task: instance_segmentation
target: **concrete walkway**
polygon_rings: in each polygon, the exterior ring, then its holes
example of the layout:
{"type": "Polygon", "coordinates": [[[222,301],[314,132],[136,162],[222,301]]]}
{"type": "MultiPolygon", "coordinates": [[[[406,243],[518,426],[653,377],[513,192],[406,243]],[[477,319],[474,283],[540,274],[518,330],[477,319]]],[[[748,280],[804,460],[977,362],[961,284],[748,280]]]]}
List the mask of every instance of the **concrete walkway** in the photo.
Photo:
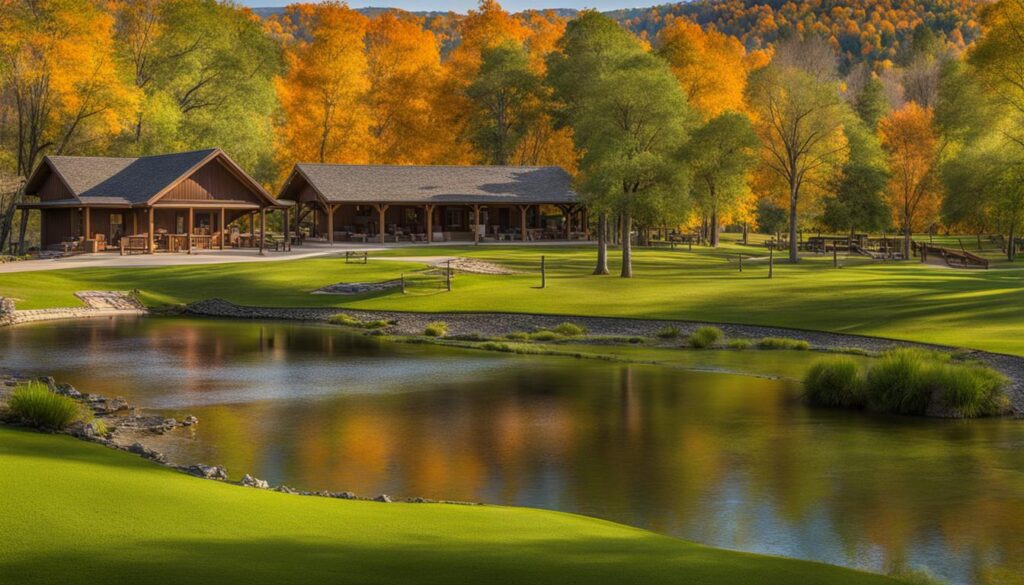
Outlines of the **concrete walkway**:
{"type": "MultiPolygon", "coordinates": [[[[202,250],[191,255],[178,253],[142,254],[123,256],[116,252],[81,254],[60,258],[0,263],[0,274],[82,268],[175,266],[243,262],[269,262],[341,255],[347,252],[374,252],[383,250],[448,246],[473,246],[472,242],[449,242],[432,244],[414,243],[365,244],[357,243],[336,243],[332,245],[320,242],[307,242],[302,246],[296,246],[289,252],[266,251],[262,257],[256,249],[202,250]]],[[[490,242],[479,244],[483,246],[511,246],[592,245],[594,242],[578,241],[565,242],[540,241],[527,243],[517,242],[490,242]]],[[[410,261],[414,262],[435,263],[455,256],[375,257],[375,260],[410,261]]]]}

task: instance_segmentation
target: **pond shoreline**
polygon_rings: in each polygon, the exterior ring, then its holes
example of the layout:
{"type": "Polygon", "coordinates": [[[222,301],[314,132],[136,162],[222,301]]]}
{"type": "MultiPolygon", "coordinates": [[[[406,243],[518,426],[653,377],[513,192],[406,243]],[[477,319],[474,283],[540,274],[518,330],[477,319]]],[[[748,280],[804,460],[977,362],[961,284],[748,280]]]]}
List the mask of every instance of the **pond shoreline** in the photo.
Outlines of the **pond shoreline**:
{"type": "Polygon", "coordinates": [[[306,308],[260,307],[239,305],[220,299],[211,299],[192,303],[174,313],[192,316],[254,320],[270,320],[327,323],[332,316],[343,312],[363,321],[385,320],[392,324],[386,328],[387,334],[421,336],[428,323],[439,321],[447,323],[449,336],[470,336],[501,337],[517,331],[532,331],[551,328],[568,321],[584,327],[591,335],[622,337],[655,337],[658,331],[666,327],[677,327],[684,337],[701,326],[719,327],[728,338],[760,339],[767,337],[782,337],[805,341],[814,349],[836,351],[850,349],[878,353],[897,348],[916,348],[957,353],[960,357],[980,362],[995,369],[1010,380],[1006,391],[1010,399],[1013,417],[1024,418],[1024,357],[924,343],[858,335],[776,327],[700,321],[664,320],[548,314],[508,313],[497,312],[431,313],[333,308],[306,308]]]}

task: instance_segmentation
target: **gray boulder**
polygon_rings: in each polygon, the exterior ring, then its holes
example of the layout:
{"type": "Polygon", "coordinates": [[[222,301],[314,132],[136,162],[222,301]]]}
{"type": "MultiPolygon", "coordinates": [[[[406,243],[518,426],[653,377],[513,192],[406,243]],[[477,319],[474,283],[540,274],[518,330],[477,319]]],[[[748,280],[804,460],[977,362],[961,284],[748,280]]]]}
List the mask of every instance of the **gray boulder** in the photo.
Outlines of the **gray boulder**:
{"type": "Polygon", "coordinates": [[[269,489],[270,487],[268,482],[254,477],[249,474],[245,474],[241,481],[241,485],[260,489],[269,489]]]}

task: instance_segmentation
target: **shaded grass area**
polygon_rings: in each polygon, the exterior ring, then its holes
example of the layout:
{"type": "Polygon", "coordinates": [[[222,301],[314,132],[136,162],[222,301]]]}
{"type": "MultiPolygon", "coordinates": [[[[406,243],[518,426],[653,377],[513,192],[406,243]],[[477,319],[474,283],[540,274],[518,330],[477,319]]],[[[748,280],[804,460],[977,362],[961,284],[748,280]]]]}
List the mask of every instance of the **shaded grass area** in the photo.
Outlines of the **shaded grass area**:
{"type": "Polygon", "coordinates": [[[1024,355],[1024,311],[1024,266],[1003,262],[992,270],[958,270],[909,262],[880,263],[861,257],[844,258],[840,269],[832,268],[832,256],[810,256],[797,265],[776,263],[773,279],[767,279],[767,261],[750,257],[766,255],[764,248],[727,243],[720,248],[636,249],[634,279],[617,278],[617,255],[612,253],[612,276],[592,276],[593,247],[545,246],[426,246],[381,251],[377,256],[466,256],[494,262],[520,271],[513,275],[456,274],[452,293],[436,287],[404,295],[398,290],[355,296],[308,294],[327,284],[389,280],[424,268],[419,262],[370,260],[369,264],[347,264],[337,257],[263,263],[116,269],[83,269],[7,274],[0,277],[0,295],[13,297],[22,309],[78,305],[72,293],[84,289],[140,289],[143,301],[152,306],[173,305],[217,296],[241,304],[302,307],[321,306],[431,312],[455,311],[516,312],[663,319],[684,319],[788,327],[878,336],[1024,355]],[[547,287],[540,289],[539,258],[546,256],[547,287]],[[737,254],[746,255],[743,272],[738,272],[737,254]]]}
{"type": "Polygon", "coordinates": [[[117,451],[63,437],[0,428],[0,559],[3,581],[28,585],[47,583],[215,583],[222,584],[260,582],[289,584],[492,583],[606,583],[799,584],[868,585],[895,582],[888,578],[821,564],[718,550],[582,516],[538,510],[434,504],[386,504],[294,496],[238,487],[187,477],[117,451]]]}

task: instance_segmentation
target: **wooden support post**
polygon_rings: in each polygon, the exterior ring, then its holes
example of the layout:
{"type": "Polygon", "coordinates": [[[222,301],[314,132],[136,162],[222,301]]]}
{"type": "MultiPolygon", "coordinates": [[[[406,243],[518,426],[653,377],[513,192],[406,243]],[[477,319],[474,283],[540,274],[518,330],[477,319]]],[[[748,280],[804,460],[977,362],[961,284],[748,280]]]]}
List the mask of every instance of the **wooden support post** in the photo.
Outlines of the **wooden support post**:
{"type": "Polygon", "coordinates": [[[188,208],[187,231],[187,253],[192,255],[193,249],[193,243],[192,245],[194,226],[194,208],[188,208]]]}
{"type": "Polygon", "coordinates": [[[480,206],[481,205],[477,204],[472,205],[474,216],[473,231],[474,239],[474,243],[479,245],[480,237],[480,206]]]}
{"type": "Polygon", "coordinates": [[[448,292],[452,291],[451,280],[451,259],[447,260],[446,275],[446,287],[448,292]]]}
{"type": "Polygon", "coordinates": [[[541,255],[540,269],[541,275],[541,287],[542,289],[546,288],[546,267],[545,256],[541,255]]]}
{"type": "Polygon", "coordinates": [[[385,215],[390,206],[383,204],[377,204],[375,207],[378,213],[379,242],[383,245],[385,242],[385,215]]]}
{"type": "Polygon", "coordinates": [[[291,247],[291,234],[289,216],[289,208],[285,207],[283,211],[283,219],[284,241],[284,251],[290,251],[291,247]]]}
{"type": "Polygon", "coordinates": [[[427,244],[432,243],[433,231],[433,217],[434,205],[430,204],[425,205],[425,209],[426,233],[426,240],[427,244]]]}
{"type": "Polygon", "coordinates": [[[739,272],[743,273],[743,255],[741,254],[738,256],[739,260],[739,272]]]}
{"type": "Polygon", "coordinates": [[[149,253],[152,254],[155,252],[155,232],[154,209],[153,207],[148,207],[148,245],[149,253]]]}
{"type": "Polygon", "coordinates": [[[138,235],[138,214],[136,210],[131,210],[132,222],[132,235],[138,235]]]}
{"type": "Polygon", "coordinates": [[[265,249],[266,227],[266,212],[265,208],[260,208],[260,222],[261,220],[260,237],[259,241],[260,243],[260,255],[264,255],[265,249]]]}
{"type": "Polygon", "coordinates": [[[528,205],[521,205],[519,206],[521,218],[521,241],[526,243],[528,239],[527,230],[527,215],[528,205]]]}
{"type": "Polygon", "coordinates": [[[92,239],[91,228],[91,209],[88,207],[84,207],[84,239],[87,240],[92,239]]]}
{"type": "Polygon", "coordinates": [[[334,241],[334,216],[335,206],[328,203],[327,208],[327,220],[328,238],[329,242],[333,247],[334,241]]]}
{"type": "Polygon", "coordinates": [[[226,212],[224,208],[221,208],[220,211],[219,221],[220,237],[220,243],[219,247],[221,251],[225,249],[225,240],[228,236],[228,232],[226,228],[226,212]]]}

